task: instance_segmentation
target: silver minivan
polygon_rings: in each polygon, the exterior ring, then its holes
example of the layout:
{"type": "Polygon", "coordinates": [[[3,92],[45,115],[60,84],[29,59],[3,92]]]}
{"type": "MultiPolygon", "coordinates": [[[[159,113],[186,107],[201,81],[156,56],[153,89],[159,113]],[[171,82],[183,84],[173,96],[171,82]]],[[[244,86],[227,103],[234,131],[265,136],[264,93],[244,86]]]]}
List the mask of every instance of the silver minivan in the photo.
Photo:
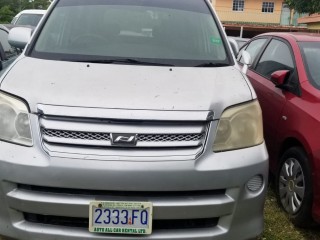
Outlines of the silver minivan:
{"type": "Polygon", "coordinates": [[[43,16],[46,12],[46,10],[36,9],[26,9],[28,10],[23,10],[20,12],[12,19],[11,24],[14,25],[22,25],[36,27],[39,22],[43,16]]]}
{"type": "Polygon", "coordinates": [[[208,240],[253,239],[263,231],[263,208],[267,185],[268,157],[263,138],[261,111],[254,90],[236,63],[223,29],[208,0],[55,0],[30,39],[32,30],[25,28],[15,28],[10,32],[9,41],[17,47],[26,47],[23,53],[6,71],[0,80],[0,235],[26,240],[79,240],[83,239],[128,240],[147,239],[158,240],[208,240]]]}

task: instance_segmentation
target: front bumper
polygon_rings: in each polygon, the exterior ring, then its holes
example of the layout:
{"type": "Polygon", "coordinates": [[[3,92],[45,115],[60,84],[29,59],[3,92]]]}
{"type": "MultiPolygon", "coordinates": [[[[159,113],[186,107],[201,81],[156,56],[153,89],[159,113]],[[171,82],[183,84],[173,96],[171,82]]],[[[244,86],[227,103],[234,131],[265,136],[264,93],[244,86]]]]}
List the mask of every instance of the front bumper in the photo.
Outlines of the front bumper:
{"type": "Polygon", "coordinates": [[[233,151],[218,153],[212,153],[211,149],[207,149],[197,160],[189,161],[159,161],[155,162],[105,161],[56,157],[51,157],[43,151],[40,142],[35,142],[35,146],[31,148],[19,146],[10,143],[0,142],[0,202],[0,234],[21,240],[52,239],[67,240],[78,239],[155,239],[159,240],[172,239],[208,240],[247,239],[254,238],[263,231],[263,209],[266,190],[268,167],[268,156],[264,144],[255,147],[233,151]],[[180,220],[195,221],[202,219],[214,219],[217,224],[199,226],[195,224],[183,229],[154,229],[151,236],[120,236],[89,233],[87,227],[79,226],[65,226],[59,219],[72,219],[76,221],[88,218],[89,211],[88,206],[90,201],[101,200],[152,201],[154,206],[154,221],[180,220]],[[263,188],[256,192],[250,192],[246,186],[247,182],[256,175],[262,176],[264,180],[263,188]],[[43,221],[44,216],[53,216],[58,220],[53,224],[43,221]]]}

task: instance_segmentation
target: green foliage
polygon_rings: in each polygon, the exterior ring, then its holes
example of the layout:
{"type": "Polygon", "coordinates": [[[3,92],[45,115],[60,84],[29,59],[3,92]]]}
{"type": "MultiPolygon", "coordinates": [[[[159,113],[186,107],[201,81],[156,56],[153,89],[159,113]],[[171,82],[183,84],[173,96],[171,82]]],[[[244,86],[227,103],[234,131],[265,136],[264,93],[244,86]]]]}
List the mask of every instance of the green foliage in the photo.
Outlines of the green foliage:
{"type": "Polygon", "coordinates": [[[0,0],[0,23],[9,23],[16,14],[23,10],[28,9],[47,9],[51,1],[47,0],[0,0]]]}
{"type": "Polygon", "coordinates": [[[302,229],[294,227],[287,216],[281,208],[277,202],[275,194],[273,189],[269,188],[264,210],[265,229],[261,237],[256,240],[320,240],[320,230],[318,227],[313,229],[302,229]]]}
{"type": "Polygon", "coordinates": [[[320,12],[320,1],[318,0],[286,0],[285,2],[288,4],[291,9],[295,9],[297,12],[302,13],[307,13],[311,14],[320,12]]]}
{"type": "Polygon", "coordinates": [[[14,13],[13,10],[12,12],[9,6],[4,6],[0,8],[0,22],[3,23],[9,23],[11,20],[14,13]]]}

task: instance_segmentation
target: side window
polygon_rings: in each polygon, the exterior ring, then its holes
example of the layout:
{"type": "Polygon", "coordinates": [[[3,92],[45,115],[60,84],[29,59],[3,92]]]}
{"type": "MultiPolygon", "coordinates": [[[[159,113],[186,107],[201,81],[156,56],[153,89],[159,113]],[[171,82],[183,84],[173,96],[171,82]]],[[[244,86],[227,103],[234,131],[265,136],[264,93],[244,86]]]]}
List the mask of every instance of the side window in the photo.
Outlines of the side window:
{"type": "Polygon", "coordinates": [[[292,72],[293,72],[294,68],[294,64],[292,56],[289,48],[288,45],[281,41],[274,39],[273,39],[267,47],[260,60],[256,67],[256,72],[257,72],[266,77],[270,79],[272,73],[279,70],[288,70],[292,72]]]}
{"type": "Polygon", "coordinates": [[[10,51],[11,46],[9,45],[8,40],[8,33],[2,29],[0,29],[0,41],[4,50],[6,51],[4,52],[10,51]]]}
{"type": "Polygon", "coordinates": [[[9,58],[12,56],[16,55],[16,52],[14,48],[10,46],[10,44],[8,42],[8,34],[5,30],[1,29],[0,30],[0,42],[2,46],[2,50],[4,51],[4,59],[8,59],[9,58]]]}
{"type": "MultiPolygon", "coordinates": [[[[249,44],[245,49],[250,55],[252,59],[252,61],[254,61],[258,54],[261,49],[266,42],[268,40],[264,38],[260,38],[262,39],[258,39],[251,42],[249,44]]],[[[242,57],[241,56],[240,61],[243,65],[244,63],[242,57]]],[[[243,49],[240,53],[241,54],[244,49],[244,48],[243,49]]]]}
{"type": "Polygon", "coordinates": [[[2,45],[0,41],[0,62],[4,60],[5,60],[5,53],[2,45]]]}

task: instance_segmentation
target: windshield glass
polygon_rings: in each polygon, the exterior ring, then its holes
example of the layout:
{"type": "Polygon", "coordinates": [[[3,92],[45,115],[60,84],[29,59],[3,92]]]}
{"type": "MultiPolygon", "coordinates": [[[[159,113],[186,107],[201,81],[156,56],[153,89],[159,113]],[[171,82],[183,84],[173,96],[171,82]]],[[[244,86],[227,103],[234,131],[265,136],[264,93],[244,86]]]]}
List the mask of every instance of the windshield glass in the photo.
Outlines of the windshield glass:
{"type": "Polygon", "coordinates": [[[41,14],[22,14],[18,19],[15,24],[16,25],[26,25],[35,26],[33,27],[37,26],[37,25],[41,19],[43,15],[41,14]]]}
{"type": "Polygon", "coordinates": [[[225,48],[215,21],[205,1],[183,0],[155,0],[151,1],[141,0],[60,0],[44,26],[32,51],[31,56],[40,58],[70,61],[85,61],[123,59],[131,59],[177,65],[199,65],[207,63],[216,64],[220,66],[229,64],[225,48]]]}
{"type": "Polygon", "coordinates": [[[320,90],[320,56],[320,42],[303,42],[299,44],[302,52],[304,63],[305,68],[307,72],[309,80],[313,86],[320,90]]]}

